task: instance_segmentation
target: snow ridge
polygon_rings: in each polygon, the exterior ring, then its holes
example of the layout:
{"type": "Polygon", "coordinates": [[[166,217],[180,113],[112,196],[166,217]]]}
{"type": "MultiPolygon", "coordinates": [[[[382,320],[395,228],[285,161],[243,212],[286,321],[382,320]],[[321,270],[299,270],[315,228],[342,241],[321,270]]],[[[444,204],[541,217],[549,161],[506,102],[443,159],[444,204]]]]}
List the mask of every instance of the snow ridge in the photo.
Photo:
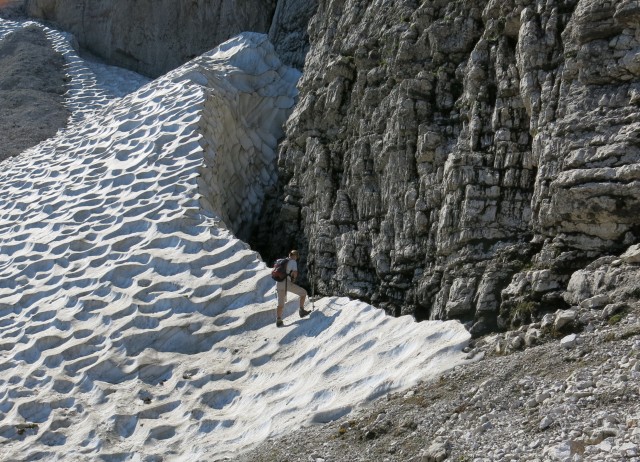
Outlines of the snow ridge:
{"type": "MultiPolygon", "coordinates": [[[[328,421],[346,414],[359,403],[413,384],[465,361],[461,351],[470,337],[458,322],[414,323],[409,317],[391,318],[369,305],[344,298],[327,298],[317,301],[309,319],[297,319],[297,298],[286,305],[285,329],[274,326],[275,291],[267,268],[256,253],[232,234],[211,204],[203,208],[201,171],[219,155],[242,152],[206,145],[207,127],[218,106],[208,104],[212,96],[237,101],[241,94],[260,94],[259,87],[271,89],[262,96],[281,102],[285,111],[291,104],[296,80],[282,68],[265,36],[246,34],[121,98],[112,97],[123,89],[103,93],[99,78],[111,72],[85,63],[68,49],[72,87],[67,97],[81,96],[75,121],[59,135],[4,163],[0,173],[0,394],[0,459],[15,460],[218,460],[250,448],[270,436],[288,432],[301,425],[328,421]],[[218,91],[222,84],[237,90],[218,91]]],[[[225,116],[221,131],[251,138],[246,117],[240,112],[236,118],[225,116]]],[[[61,49],[70,41],[60,33],[47,30],[61,49]]],[[[0,32],[12,26],[3,21],[0,32]]],[[[279,115],[264,126],[279,122],[279,115]]]]}

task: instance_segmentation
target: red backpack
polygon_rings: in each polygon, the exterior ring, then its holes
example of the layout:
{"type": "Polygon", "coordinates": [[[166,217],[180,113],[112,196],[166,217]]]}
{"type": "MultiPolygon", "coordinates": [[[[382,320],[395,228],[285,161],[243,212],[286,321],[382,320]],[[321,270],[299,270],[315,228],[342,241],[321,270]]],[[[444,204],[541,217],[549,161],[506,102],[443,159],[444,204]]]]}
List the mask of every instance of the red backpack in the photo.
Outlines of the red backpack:
{"type": "Polygon", "coordinates": [[[280,258],[275,261],[273,269],[271,273],[272,279],[273,279],[279,282],[284,281],[288,275],[286,271],[287,269],[287,264],[289,260],[288,258],[280,258]]]}

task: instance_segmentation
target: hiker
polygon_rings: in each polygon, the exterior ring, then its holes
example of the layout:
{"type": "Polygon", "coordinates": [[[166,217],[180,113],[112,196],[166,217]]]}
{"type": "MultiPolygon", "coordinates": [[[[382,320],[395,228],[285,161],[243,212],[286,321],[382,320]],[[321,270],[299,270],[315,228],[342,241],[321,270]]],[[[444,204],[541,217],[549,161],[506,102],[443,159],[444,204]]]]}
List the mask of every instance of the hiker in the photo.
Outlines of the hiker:
{"type": "Polygon", "coordinates": [[[278,305],[277,303],[276,320],[276,326],[281,328],[284,324],[282,318],[287,292],[293,293],[299,296],[299,315],[301,318],[307,316],[310,312],[304,309],[305,300],[307,296],[307,293],[305,289],[295,284],[298,274],[298,270],[297,261],[299,257],[299,254],[297,250],[291,250],[289,254],[286,266],[286,271],[287,277],[282,281],[278,281],[276,286],[278,305]]]}

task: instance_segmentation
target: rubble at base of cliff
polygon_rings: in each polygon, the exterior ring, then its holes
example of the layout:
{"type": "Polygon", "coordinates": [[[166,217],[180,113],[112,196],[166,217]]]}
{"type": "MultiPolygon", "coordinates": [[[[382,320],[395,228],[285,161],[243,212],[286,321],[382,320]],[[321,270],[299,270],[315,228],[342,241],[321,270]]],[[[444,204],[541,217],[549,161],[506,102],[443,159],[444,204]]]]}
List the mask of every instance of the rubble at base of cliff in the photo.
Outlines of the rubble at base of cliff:
{"type": "MultiPolygon", "coordinates": [[[[538,328],[527,326],[516,332],[495,334],[477,339],[470,345],[469,354],[478,360],[471,365],[457,367],[431,382],[422,384],[400,393],[392,393],[332,423],[305,427],[281,438],[269,440],[254,450],[236,459],[245,462],[278,461],[282,462],[391,461],[425,462],[430,461],[640,461],[640,303],[632,303],[622,311],[608,318],[597,311],[586,326],[573,323],[578,332],[548,330],[529,346],[524,339],[527,331],[538,328]]],[[[552,322],[561,322],[566,313],[558,313],[552,322]]],[[[582,308],[579,315],[589,314],[582,308]]]]}

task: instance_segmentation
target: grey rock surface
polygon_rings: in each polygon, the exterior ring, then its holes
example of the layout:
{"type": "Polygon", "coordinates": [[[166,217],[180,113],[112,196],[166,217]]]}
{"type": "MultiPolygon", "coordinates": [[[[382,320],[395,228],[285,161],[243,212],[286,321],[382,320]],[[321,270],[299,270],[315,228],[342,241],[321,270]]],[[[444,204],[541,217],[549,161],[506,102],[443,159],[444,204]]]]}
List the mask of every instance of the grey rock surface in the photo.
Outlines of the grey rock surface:
{"type": "Polygon", "coordinates": [[[40,142],[53,136],[60,129],[66,127],[69,113],[64,104],[64,94],[66,90],[65,60],[54,50],[43,31],[36,27],[27,27],[6,35],[0,41],[0,109],[0,161],[16,155],[40,142]]]}
{"type": "Polygon", "coordinates": [[[243,31],[268,32],[277,0],[222,0],[213,2],[201,0],[189,1],[159,0],[79,0],[71,2],[64,0],[25,0],[26,10],[32,17],[51,22],[76,36],[79,43],[111,64],[127,68],[152,77],[156,77],[211,49],[233,36],[243,31]]]}
{"type": "Polygon", "coordinates": [[[252,240],[268,261],[297,246],[310,270],[309,283],[320,293],[337,293],[365,299],[395,314],[413,314],[419,319],[459,318],[476,334],[542,319],[543,313],[571,307],[563,295],[573,274],[603,256],[617,257],[640,238],[640,74],[638,22],[640,11],[635,1],[559,0],[390,1],[321,0],[308,28],[311,43],[300,85],[300,101],[287,123],[287,135],[279,150],[280,185],[267,199],[261,226],[252,240]]]}
{"type": "Polygon", "coordinates": [[[269,37],[280,57],[283,62],[288,65],[299,69],[303,68],[306,56],[309,49],[309,38],[307,32],[307,25],[315,13],[318,5],[318,0],[278,0],[274,15],[269,32],[269,37]]]}

